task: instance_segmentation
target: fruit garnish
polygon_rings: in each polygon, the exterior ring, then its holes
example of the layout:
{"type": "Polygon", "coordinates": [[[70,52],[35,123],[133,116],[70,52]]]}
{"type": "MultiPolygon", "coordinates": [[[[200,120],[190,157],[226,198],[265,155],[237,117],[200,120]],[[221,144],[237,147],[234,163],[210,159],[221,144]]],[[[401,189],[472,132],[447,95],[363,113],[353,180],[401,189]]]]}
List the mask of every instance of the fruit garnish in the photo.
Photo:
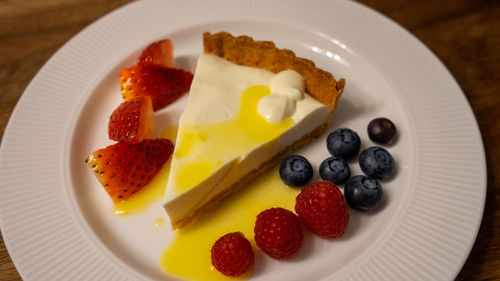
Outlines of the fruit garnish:
{"type": "Polygon", "coordinates": [[[229,233],[219,238],[214,244],[211,249],[211,257],[212,265],[220,272],[225,275],[234,277],[239,276],[248,271],[254,265],[254,255],[252,247],[250,243],[241,232],[232,232],[234,233],[229,233]]]}
{"type": "Polygon", "coordinates": [[[343,195],[339,189],[332,183],[328,181],[319,181],[312,184],[302,190],[300,194],[296,198],[295,210],[304,225],[319,236],[326,238],[336,238],[342,236],[349,222],[349,208],[343,195]]]}
{"type": "Polygon", "coordinates": [[[151,181],[169,158],[173,151],[173,145],[168,139],[146,139],[139,143],[133,144],[117,143],[98,150],[89,155],[85,161],[89,167],[94,173],[101,184],[115,203],[126,199],[140,190],[151,181]]]}
{"type": "Polygon", "coordinates": [[[370,139],[376,143],[388,145],[393,143],[397,135],[397,131],[396,127],[392,121],[386,118],[381,117],[373,119],[368,125],[367,130],[370,139]]]}
{"type": "Polygon", "coordinates": [[[381,180],[385,180],[389,178],[393,174],[394,168],[394,160],[390,153],[385,149],[381,147],[376,146],[372,146],[362,151],[359,157],[359,164],[361,169],[365,175],[372,178],[381,180]]]}
{"type": "Polygon", "coordinates": [[[291,155],[286,158],[281,162],[279,170],[280,177],[286,185],[294,187],[298,187],[306,185],[313,176],[313,169],[309,161],[305,157],[298,155],[291,155]]]}
{"type": "Polygon", "coordinates": [[[120,104],[111,114],[108,126],[108,132],[109,138],[118,142],[129,143],[138,143],[149,136],[150,136],[154,128],[154,120],[152,103],[149,96],[142,96],[127,100],[120,104]]]}
{"type": "Polygon", "coordinates": [[[193,78],[193,74],[187,71],[181,69],[169,68],[152,65],[145,65],[140,64],[120,70],[120,85],[123,98],[126,100],[141,96],[148,96],[152,99],[153,109],[155,111],[161,109],[175,101],[189,90],[193,78]]]}
{"type": "Polygon", "coordinates": [[[352,177],[345,185],[344,188],[344,194],[347,202],[350,207],[357,210],[367,212],[372,210],[379,205],[382,199],[383,195],[382,188],[379,182],[375,180],[362,175],[352,177]]]}
{"type": "Polygon", "coordinates": [[[347,162],[344,159],[337,156],[331,156],[322,161],[319,168],[319,172],[320,176],[323,180],[327,180],[335,184],[344,184],[350,178],[351,172],[347,162]]]}
{"type": "Polygon", "coordinates": [[[340,128],[331,133],[327,137],[327,149],[331,155],[335,155],[344,158],[346,161],[355,156],[356,156],[360,149],[361,143],[360,139],[357,133],[351,129],[345,128],[340,128]]]}
{"type": "Polygon", "coordinates": [[[301,247],[303,242],[303,233],[301,224],[299,218],[292,212],[283,208],[276,207],[262,211],[257,217],[254,229],[254,238],[257,245],[263,252],[276,259],[291,259],[301,247]]]}
{"type": "Polygon", "coordinates": [[[158,65],[166,67],[174,67],[173,50],[173,45],[170,39],[164,39],[152,43],[145,48],[142,52],[139,58],[139,64],[149,64],[158,65]]]}

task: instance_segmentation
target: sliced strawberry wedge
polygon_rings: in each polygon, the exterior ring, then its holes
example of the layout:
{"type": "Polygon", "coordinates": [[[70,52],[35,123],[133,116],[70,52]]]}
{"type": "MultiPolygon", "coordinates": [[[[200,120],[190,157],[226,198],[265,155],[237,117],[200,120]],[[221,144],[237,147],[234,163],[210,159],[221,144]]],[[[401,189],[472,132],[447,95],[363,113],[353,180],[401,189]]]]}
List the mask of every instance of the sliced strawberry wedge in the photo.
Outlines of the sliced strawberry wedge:
{"type": "Polygon", "coordinates": [[[146,47],[142,52],[139,58],[139,64],[151,64],[158,65],[166,67],[174,67],[173,50],[173,46],[172,42],[168,39],[163,39],[165,40],[160,40],[153,43],[146,47]]]}
{"type": "Polygon", "coordinates": [[[108,126],[108,134],[110,139],[120,142],[127,143],[138,143],[150,136],[154,128],[154,119],[152,103],[149,96],[142,96],[130,99],[120,104],[111,114],[108,126]]]}
{"type": "Polygon", "coordinates": [[[160,67],[159,66],[138,64],[131,67],[120,70],[120,84],[123,98],[126,100],[141,96],[147,96],[151,97],[154,111],[161,109],[170,104],[187,92],[188,92],[193,78],[193,74],[187,71],[180,69],[160,67]]]}
{"type": "Polygon", "coordinates": [[[100,182],[114,202],[119,202],[128,198],[132,195],[136,193],[152,180],[172,154],[173,150],[173,145],[168,139],[147,139],[139,143],[131,144],[117,143],[96,151],[89,155],[85,161],[89,167],[94,173],[100,182]]]}

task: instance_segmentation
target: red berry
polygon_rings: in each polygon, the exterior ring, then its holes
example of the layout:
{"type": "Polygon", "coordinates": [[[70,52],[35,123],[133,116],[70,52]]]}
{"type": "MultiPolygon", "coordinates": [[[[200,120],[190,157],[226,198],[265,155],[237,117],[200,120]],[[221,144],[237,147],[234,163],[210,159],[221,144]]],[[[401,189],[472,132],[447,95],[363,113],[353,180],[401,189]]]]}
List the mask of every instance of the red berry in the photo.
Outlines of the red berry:
{"type": "Polygon", "coordinates": [[[135,97],[144,96],[148,96],[151,98],[154,111],[160,110],[173,102],[189,91],[191,83],[193,78],[193,74],[187,71],[180,69],[163,67],[153,64],[138,64],[131,67],[122,69],[119,74],[120,78],[120,84],[122,95],[125,101],[135,97]]]}
{"type": "Polygon", "coordinates": [[[233,232],[225,235],[218,239],[212,247],[211,254],[212,265],[223,274],[229,276],[240,276],[251,268],[254,263],[254,255],[252,247],[250,243],[241,232],[233,232]]]}
{"type": "Polygon", "coordinates": [[[174,67],[173,50],[173,45],[170,39],[164,39],[152,43],[145,48],[142,52],[139,58],[139,64],[151,64],[158,65],[166,67],[174,67]]]}
{"type": "Polygon", "coordinates": [[[150,136],[154,128],[154,122],[153,109],[151,99],[147,96],[142,96],[127,100],[120,104],[113,112],[110,118],[108,126],[108,134],[110,139],[120,142],[127,143],[139,143],[144,139],[150,136]]]}
{"type": "Polygon", "coordinates": [[[256,244],[263,252],[276,259],[290,259],[301,248],[303,241],[303,233],[301,224],[299,218],[291,211],[281,208],[272,208],[261,212],[257,217],[254,230],[256,244]]]}
{"type": "Polygon", "coordinates": [[[333,183],[326,181],[316,182],[305,188],[301,192],[296,198],[295,210],[304,225],[319,236],[326,238],[336,238],[342,236],[349,222],[349,209],[344,196],[337,187],[333,183]]]}

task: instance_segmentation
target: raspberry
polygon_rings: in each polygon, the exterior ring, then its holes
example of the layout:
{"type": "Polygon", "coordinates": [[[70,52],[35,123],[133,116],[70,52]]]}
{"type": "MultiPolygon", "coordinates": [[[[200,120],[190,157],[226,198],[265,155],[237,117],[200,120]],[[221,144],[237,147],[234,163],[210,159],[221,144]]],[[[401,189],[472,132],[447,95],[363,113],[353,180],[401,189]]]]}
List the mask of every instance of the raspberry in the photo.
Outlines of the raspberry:
{"type": "Polygon", "coordinates": [[[290,259],[301,248],[303,241],[303,233],[301,224],[299,218],[291,211],[281,208],[272,208],[261,212],[257,217],[254,230],[256,244],[263,252],[276,259],[290,259]]]}
{"type": "Polygon", "coordinates": [[[241,275],[250,269],[254,263],[254,255],[252,247],[250,243],[241,232],[233,232],[225,235],[218,239],[212,247],[211,252],[212,265],[224,275],[236,277],[241,275]]]}
{"type": "Polygon", "coordinates": [[[325,238],[336,238],[342,236],[348,224],[349,218],[349,208],[343,195],[334,183],[326,181],[316,182],[305,188],[301,192],[296,198],[295,210],[303,224],[312,231],[318,235],[325,238]]]}

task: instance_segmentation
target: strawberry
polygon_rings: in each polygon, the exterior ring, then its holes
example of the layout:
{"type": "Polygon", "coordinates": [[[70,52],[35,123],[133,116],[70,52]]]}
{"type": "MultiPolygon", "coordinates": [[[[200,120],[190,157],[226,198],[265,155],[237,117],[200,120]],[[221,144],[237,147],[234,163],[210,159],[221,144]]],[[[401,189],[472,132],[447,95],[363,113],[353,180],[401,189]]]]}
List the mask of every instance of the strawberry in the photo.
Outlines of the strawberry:
{"type": "Polygon", "coordinates": [[[252,247],[250,243],[241,232],[233,232],[225,235],[218,239],[211,248],[211,256],[212,264],[217,270],[225,275],[234,277],[242,275],[252,267],[254,263],[254,255],[252,247]]]}
{"type": "Polygon", "coordinates": [[[140,190],[151,181],[169,158],[173,151],[173,145],[168,139],[146,139],[139,143],[133,144],[117,143],[96,151],[89,155],[85,161],[89,167],[94,173],[100,182],[114,202],[118,202],[126,199],[140,190]]]}
{"type": "Polygon", "coordinates": [[[160,40],[152,43],[143,50],[139,58],[139,64],[151,64],[158,65],[166,67],[174,67],[173,50],[173,46],[172,42],[168,39],[163,39],[165,40],[160,40]]]}
{"type": "Polygon", "coordinates": [[[320,237],[329,238],[336,238],[342,236],[349,222],[349,208],[343,195],[336,185],[328,181],[318,181],[303,189],[296,198],[295,210],[303,224],[320,237]]]}
{"type": "Polygon", "coordinates": [[[264,252],[273,258],[278,259],[289,259],[294,256],[297,251],[301,248],[303,241],[303,233],[301,223],[298,217],[292,212],[283,208],[276,207],[262,211],[257,217],[254,229],[254,236],[257,246],[264,252]]]}
{"type": "Polygon", "coordinates": [[[152,132],[154,127],[154,120],[152,103],[149,96],[142,96],[140,97],[132,98],[120,104],[111,114],[108,126],[108,132],[109,138],[118,142],[129,143],[138,143],[149,136],[152,132]]]}
{"type": "Polygon", "coordinates": [[[120,71],[120,84],[123,97],[126,100],[136,97],[143,96],[151,96],[154,111],[161,109],[173,102],[189,90],[193,77],[192,73],[180,69],[160,67],[160,66],[138,64],[129,68],[125,68],[120,71]]]}

